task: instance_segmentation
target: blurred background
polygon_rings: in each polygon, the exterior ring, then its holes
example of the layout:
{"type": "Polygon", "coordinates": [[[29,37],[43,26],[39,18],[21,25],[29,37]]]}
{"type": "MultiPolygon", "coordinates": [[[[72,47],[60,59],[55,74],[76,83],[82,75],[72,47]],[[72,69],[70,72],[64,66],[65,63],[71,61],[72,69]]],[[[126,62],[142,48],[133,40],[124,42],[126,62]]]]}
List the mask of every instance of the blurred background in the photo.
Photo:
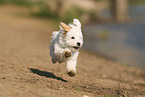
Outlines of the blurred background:
{"type": "MultiPolygon", "coordinates": [[[[119,62],[130,66],[135,66],[139,68],[144,68],[145,70],[145,0],[0,0],[0,7],[7,5],[17,6],[19,7],[23,7],[27,9],[26,14],[23,14],[24,10],[19,14],[16,15],[21,16],[26,16],[49,20],[50,20],[57,24],[55,25],[59,25],[59,22],[62,21],[66,23],[71,23],[73,18],[77,18],[81,20],[83,27],[82,25],[84,36],[84,44],[83,49],[93,52],[105,57],[119,62]]],[[[58,26],[55,27],[59,30],[58,26]]]]}

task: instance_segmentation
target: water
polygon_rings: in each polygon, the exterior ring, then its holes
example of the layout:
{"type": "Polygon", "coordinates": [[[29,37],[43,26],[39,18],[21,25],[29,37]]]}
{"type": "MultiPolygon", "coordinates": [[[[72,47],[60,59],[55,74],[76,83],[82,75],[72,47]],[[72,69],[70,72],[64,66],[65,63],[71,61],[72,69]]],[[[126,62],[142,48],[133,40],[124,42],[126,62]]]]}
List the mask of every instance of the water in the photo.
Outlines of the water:
{"type": "Polygon", "coordinates": [[[136,66],[145,69],[145,5],[138,5],[134,6],[131,6],[129,10],[129,13],[131,17],[132,20],[133,21],[127,24],[96,24],[88,25],[84,28],[84,32],[85,40],[84,49],[87,49],[94,52],[99,53],[106,56],[114,59],[124,64],[136,66]]]}

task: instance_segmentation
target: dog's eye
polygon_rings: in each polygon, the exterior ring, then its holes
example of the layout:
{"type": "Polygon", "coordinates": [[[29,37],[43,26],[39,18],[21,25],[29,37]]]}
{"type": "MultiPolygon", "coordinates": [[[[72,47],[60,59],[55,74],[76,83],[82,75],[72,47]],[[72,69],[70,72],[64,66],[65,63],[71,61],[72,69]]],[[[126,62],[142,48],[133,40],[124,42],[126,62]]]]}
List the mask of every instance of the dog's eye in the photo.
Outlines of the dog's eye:
{"type": "Polygon", "coordinates": [[[71,37],[71,39],[75,39],[75,37],[71,37]]]}

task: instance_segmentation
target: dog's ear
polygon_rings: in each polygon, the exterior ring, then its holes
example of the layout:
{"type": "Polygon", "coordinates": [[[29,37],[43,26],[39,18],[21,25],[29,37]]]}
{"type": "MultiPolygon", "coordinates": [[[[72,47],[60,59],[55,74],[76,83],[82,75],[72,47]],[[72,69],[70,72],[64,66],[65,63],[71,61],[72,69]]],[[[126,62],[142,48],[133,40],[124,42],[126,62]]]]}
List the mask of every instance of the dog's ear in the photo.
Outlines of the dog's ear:
{"type": "Polygon", "coordinates": [[[66,31],[64,32],[69,32],[71,28],[66,24],[62,22],[60,24],[60,29],[66,31]]]}
{"type": "Polygon", "coordinates": [[[74,23],[77,27],[81,28],[81,24],[79,20],[77,19],[73,19],[73,25],[74,23]]]}

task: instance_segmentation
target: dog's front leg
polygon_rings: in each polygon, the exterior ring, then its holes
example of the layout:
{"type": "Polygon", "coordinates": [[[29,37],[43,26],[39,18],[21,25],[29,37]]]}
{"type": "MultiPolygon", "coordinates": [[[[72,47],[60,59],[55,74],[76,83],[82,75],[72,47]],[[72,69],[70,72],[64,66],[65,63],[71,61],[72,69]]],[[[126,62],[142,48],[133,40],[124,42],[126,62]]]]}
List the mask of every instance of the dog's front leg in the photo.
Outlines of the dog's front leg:
{"type": "Polygon", "coordinates": [[[72,54],[71,50],[70,50],[66,48],[65,49],[60,47],[58,44],[54,44],[56,45],[53,47],[55,47],[54,54],[56,58],[59,62],[60,63],[64,62],[66,60],[72,56],[72,54]]]}
{"type": "Polygon", "coordinates": [[[71,50],[70,50],[66,48],[65,49],[63,53],[64,58],[67,59],[71,57],[72,55],[72,54],[71,50]]]}
{"type": "Polygon", "coordinates": [[[66,66],[67,70],[67,74],[72,77],[75,76],[76,72],[77,60],[77,59],[79,52],[75,52],[77,53],[74,53],[72,57],[69,59],[68,59],[66,63],[67,63],[67,68],[66,66]]]}

